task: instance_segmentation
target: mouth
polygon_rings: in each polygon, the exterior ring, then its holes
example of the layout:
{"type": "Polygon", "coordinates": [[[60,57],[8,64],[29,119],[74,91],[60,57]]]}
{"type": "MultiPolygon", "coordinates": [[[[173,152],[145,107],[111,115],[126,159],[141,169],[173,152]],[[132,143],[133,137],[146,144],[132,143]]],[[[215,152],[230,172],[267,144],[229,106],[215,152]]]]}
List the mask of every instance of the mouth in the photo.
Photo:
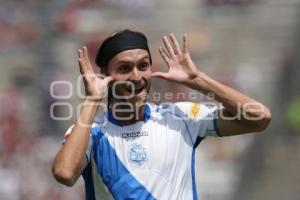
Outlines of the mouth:
{"type": "Polygon", "coordinates": [[[128,93],[132,94],[133,93],[134,93],[134,95],[138,95],[139,94],[144,90],[145,86],[137,86],[139,87],[135,86],[136,87],[132,88],[131,87],[126,89],[128,93]],[[132,89],[134,89],[134,90],[132,93],[132,89]]]}

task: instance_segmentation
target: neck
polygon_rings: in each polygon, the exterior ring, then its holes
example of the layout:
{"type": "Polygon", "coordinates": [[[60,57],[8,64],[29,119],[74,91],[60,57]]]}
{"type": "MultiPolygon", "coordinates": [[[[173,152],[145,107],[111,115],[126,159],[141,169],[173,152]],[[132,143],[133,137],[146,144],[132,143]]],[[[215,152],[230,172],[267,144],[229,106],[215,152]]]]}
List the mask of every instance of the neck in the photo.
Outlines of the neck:
{"type": "Polygon", "coordinates": [[[145,115],[145,103],[137,104],[139,103],[119,102],[112,102],[111,107],[110,107],[114,118],[123,125],[130,125],[135,123],[138,121],[144,121],[145,115]]]}

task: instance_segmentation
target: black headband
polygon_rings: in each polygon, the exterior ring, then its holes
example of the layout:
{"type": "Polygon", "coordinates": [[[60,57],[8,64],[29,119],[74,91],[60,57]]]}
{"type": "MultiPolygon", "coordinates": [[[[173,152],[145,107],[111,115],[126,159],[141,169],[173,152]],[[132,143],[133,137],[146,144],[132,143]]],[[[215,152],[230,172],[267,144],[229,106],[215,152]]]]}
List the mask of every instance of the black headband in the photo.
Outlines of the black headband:
{"type": "Polygon", "coordinates": [[[150,63],[152,64],[151,56],[149,48],[147,43],[147,39],[142,33],[134,32],[129,30],[125,30],[123,31],[118,33],[104,41],[100,47],[96,56],[95,63],[100,67],[104,67],[108,65],[109,60],[113,58],[116,54],[126,50],[135,49],[146,49],[149,55],[150,63]]]}

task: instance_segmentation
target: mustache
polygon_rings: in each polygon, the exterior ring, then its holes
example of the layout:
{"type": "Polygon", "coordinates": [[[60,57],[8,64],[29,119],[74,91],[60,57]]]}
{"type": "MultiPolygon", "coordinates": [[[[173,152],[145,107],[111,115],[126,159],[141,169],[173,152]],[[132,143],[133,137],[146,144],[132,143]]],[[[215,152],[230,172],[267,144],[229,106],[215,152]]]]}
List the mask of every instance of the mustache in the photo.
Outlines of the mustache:
{"type": "Polygon", "coordinates": [[[122,86],[120,87],[130,88],[134,89],[142,87],[146,87],[151,85],[151,80],[149,79],[147,79],[143,77],[142,78],[141,80],[128,80],[124,81],[120,80],[115,80],[111,82],[110,81],[109,88],[114,88],[114,87],[116,88],[122,86]]]}

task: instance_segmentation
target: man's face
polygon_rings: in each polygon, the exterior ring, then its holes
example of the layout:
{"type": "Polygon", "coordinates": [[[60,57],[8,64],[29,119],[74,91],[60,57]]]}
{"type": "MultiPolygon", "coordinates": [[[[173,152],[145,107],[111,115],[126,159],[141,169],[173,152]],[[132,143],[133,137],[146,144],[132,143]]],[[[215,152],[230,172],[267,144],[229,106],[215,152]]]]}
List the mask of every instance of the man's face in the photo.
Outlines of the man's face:
{"type": "Polygon", "coordinates": [[[143,49],[134,49],[130,50],[123,51],[117,54],[110,60],[108,64],[106,73],[110,75],[114,78],[113,86],[112,87],[114,99],[117,99],[117,101],[124,101],[129,102],[135,104],[135,103],[140,104],[145,102],[150,88],[151,83],[150,79],[152,74],[149,55],[147,51],[143,49]]]}

